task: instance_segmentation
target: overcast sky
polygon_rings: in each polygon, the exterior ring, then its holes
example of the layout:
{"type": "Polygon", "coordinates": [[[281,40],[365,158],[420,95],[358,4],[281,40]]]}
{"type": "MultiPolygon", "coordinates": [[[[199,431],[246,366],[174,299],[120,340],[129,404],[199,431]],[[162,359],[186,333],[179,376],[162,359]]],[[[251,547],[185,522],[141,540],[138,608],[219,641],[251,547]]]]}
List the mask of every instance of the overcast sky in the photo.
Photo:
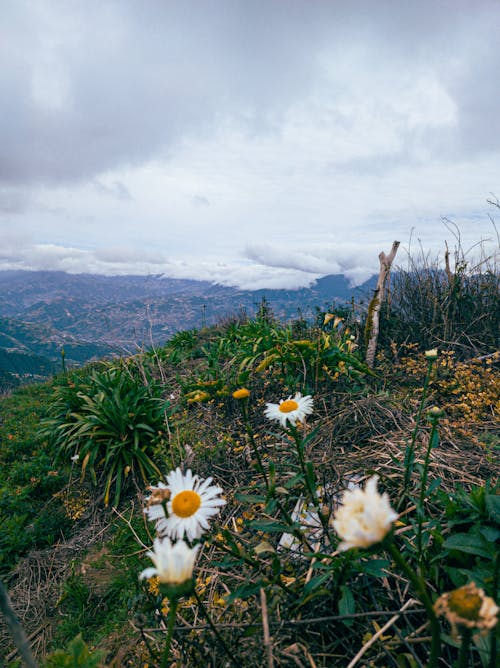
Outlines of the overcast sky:
{"type": "Polygon", "coordinates": [[[496,239],[490,217],[496,211],[486,200],[500,194],[500,2],[485,0],[115,0],[1,0],[0,81],[0,268],[55,269],[73,272],[141,273],[206,279],[247,288],[303,286],[324,274],[344,273],[355,283],[378,271],[378,253],[400,240],[399,262],[403,265],[407,248],[443,253],[446,238],[452,248],[455,240],[442,218],[457,223],[465,250],[483,239],[496,239]]]}

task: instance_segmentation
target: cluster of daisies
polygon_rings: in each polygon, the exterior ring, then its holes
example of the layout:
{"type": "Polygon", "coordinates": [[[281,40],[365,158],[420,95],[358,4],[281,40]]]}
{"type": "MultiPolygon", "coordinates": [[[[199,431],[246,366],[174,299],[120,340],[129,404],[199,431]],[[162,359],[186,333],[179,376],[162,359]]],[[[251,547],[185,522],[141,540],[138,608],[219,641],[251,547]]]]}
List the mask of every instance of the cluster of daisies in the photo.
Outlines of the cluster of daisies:
{"type": "MultiPolygon", "coordinates": [[[[383,540],[390,531],[398,515],[391,507],[387,494],[379,494],[377,490],[378,476],[374,476],[368,480],[364,491],[358,486],[345,492],[340,505],[336,512],[332,522],[333,528],[342,540],[338,549],[342,551],[357,547],[366,548],[383,540]]],[[[288,423],[293,426],[302,421],[313,412],[313,400],[311,396],[303,396],[299,392],[295,396],[281,401],[277,404],[266,403],[265,415],[271,420],[279,422],[285,429],[288,423]]]]}
{"type": "MultiPolygon", "coordinates": [[[[223,490],[219,486],[212,483],[212,478],[203,479],[188,470],[184,475],[179,468],[167,475],[167,484],[150,487],[151,494],[146,500],[145,513],[150,521],[155,522],[157,535],[154,541],[153,550],[147,552],[147,556],[153,561],[154,567],[146,568],[140,575],[141,579],[157,576],[161,592],[170,597],[190,593],[193,585],[193,571],[200,544],[195,542],[209,529],[209,520],[215,516],[226,502],[222,497],[223,490]]],[[[267,404],[266,415],[269,419],[279,421],[284,428],[288,423],[294,426],[298,421],[302,421],[313,409],[313,399],[309,396],[304,397],[299,393],[277,404],[267,404]]],[[[234,393],[235,399],[248,399],[250,392],[244,388],[234,393]]]]}
{"type": "Polygon", "coordinates": [[[193,571],[200,544],[195,542],[209,529],[209,520],[218,513],[220,509],[227,502],[221,496],[223,491],[218,485],[212,484],[212,478],[203,479],[188,470],[184,475],[179,468],[167,475],[167,484],[160,483],[150,488],[151,494],[146,500],[145,513],[150,521],[155,522],[157,535],[154,541],[153,550],[146,552],[153,562],[155,567],[146,568],[140,575],[141,579],[157,576],[161,592],[170,597],[191,593],[193,582],[193,571]]]}
{"type": "MultiPolygon", "coordinates": [[[[160,483],[157,487],[151,487],[151,494],[147,501],[145,511],[149,520],[156,523],[157,536],[154,542],[154,550],[147,553],[156,566],[143,570],[141,578],[158,577],[160,590],[168,596],[176,596],[192,593],[194,564],[200,545],[196,542],[209,528],[209,520],[215,516],[226,502],[222,497],[223,490],[212,482],[212,478],[202,479],[189,470],[184,475],[179,468],[167,475],[167,484],[160,483]]],[[[345,491],[331,523],[341,542],[337,548],[341,551],[357,548],[366,549],[383,541],[391,532],[398,514],[391,506],[387,493],[379,494],[378,489],[378,476],[374,475],[367,481],[364,489],[358,486],[345,491]]],[[[436,599],[435,615],[445,615],[454,628],[461,626],[479,629],[484,632],[497,624],[498,608],[493,600],[471,583],[436,599]]],[[[278,422],[285,430],[289,424],[294,427],[313,412],[313,398],[297,393],[277,403],[266,403],[265,414],[269,420],[278,422]]],[[[247,400],[250,394],[246,388],[241,388],[232,395],[238,400],[247,400]]],[[[428,358],[434,360],[437,352],[429,350],[428,358]]]]}

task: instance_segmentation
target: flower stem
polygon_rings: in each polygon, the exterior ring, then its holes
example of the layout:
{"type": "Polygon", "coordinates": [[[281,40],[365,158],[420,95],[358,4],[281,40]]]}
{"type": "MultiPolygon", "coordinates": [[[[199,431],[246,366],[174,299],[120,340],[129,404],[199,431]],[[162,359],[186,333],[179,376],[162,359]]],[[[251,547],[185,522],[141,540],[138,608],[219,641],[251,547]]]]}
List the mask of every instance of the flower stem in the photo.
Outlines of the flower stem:
{"type": "Polygon", "coordinates": [[[427,489],[427,483],[430,460],[431,449],[437,444],[438,438],[438,426],[439,418],[436,417],[431,418],[432,425],[421,477],[420,484],[420,489],[419,500],[417,508],[417,549],[417,562],[419,567],[422,559],[422,541],[424,513],[424,506],[427,489]]]}
{"type": "Polygon", "coordinates": [[[404,484],[401,499],[403,501],[409,486],[410,481],[413,470],[415,449],[416,440],[420,426],[423,410],[426,402],[431,375],[434,363],[434,360],[429,360],[422,393],[420,404],[417,412],[415,426],[412,432],[410,443],[406,449],[404,464],[405,468],[404,475],[404,484]]]}
{"type": "Polygon", "coordinates": [[[251,426],[250,422],[248,418],[248,413],[246,403],[242,403],[242,410],[245,427],[248,437],[257,461],[258,468],[264,479],[266,490],[269,496],[270,489],[270,485],[266,471],[265,471],[258,447],[255,441],[253,430],[251,426]]]}
{"type": "Polygon", "coordinates": [[[404,572],[414,587],[420,600],[425,608],[430,622],[432,638],[431,643],[431,649],[427,668],[437,668],[439,658],[441,651],[441,643],[439,622],[436,615],[423,578],[416,573],[404,558],[394,542],[390,542],[388,546],[388,550],[396,563],[404,572]]]}
{"type": "Polygon", "coordinates": [[[169,612],[168,622],[167,627],[167,635],[165,647],[163,656],[161,664],[161,668],[168,668],[171,645],[173,630],[178,604],[178,598],[174,597],[170,602],[171,606],[169,612]]]}
{"type": "Polygon", "coordinates": [[[462,627],[461,632],[462,638],[458,660],[455,668],[467,668],[468,662],[469,650],[472,637],[472,630],[466,627],[462,627]]]}
{"type": "Polygon", "coordinates": [[[306,546],[309,550],[313,551],[311,546],[303,534],[299,531],[293,528],[294,523],[290,514],[283,505],[280,500],[276,495],[274,485],[270,483],[269,479],[263,464],[260,454],[248,416],[247,406],[243,402],[242,407],[243,417],[247,434],[257,461],[258,468],[264,479],[267,495],[267,499],[274,498],[281,514],[287,523],[291,527],[291,531],[296,538],[306,546]]]}
{"type": "Polygon", "coordinates": [[[333,545],[329,530],[328,521],[323,512],[317,494],[316,486],[311,481],[307,470],[302,439],[295,426],[290,426],[290,432],[295,442],[300,465],[307,491],[316,509],[317,515],[321,522],[324,533],[328,539],[329,543],[333,545]]]}

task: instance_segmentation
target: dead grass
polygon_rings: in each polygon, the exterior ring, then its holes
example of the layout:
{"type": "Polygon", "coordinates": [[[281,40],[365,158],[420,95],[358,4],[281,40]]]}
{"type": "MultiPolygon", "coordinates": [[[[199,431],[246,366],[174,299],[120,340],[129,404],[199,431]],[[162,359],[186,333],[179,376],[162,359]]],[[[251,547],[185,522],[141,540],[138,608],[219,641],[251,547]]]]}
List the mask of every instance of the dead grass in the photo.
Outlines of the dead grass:
{"type": "MultiPolygon", "coordinates": [[[[380,584],[385,604],[383,611],[373,591],[362,589],[366,613],[352,618],[360,644],[353,648],[351,628],[329,606],[329,599],[320,600],[293,618],[287,617],[287,610],[262,599],[225,605],[223,599],[233,585],[245,581],[246,571],[227,571],[215,566],[223,556],[217,547],[205,546],[197,574],[202,597],[226,643],[237,651],[243,666],[292,667],[346,666],[346,656],[352,657],[363,645],[363,639],[377,632],[408,600],[408,583],[403,577],[388,573],[380,584]]],[[[420,397],[418,390],[412,391],[407,386],[398,393],[326,394],[316,398],[315,423],[321,425],[307,452],[321,476],[320,483],[331,488],[330,499],[332,505],[349,477],[379,473],[387,489],[396,496],[402,488],[404,452],[414,426],[413,416],[420,397]]],[[[105,588],[113,574],[110,570],[100,570],[91,566],[97,556],[105,554],[106,540],[112,519],[111,512],[103,513],[99,501],[91,501],[72,538],[47,550],[33,552],[23,559],[10,578],[9,594],[37,655],[45,655],[57,623],[56,600],[73,563],[86,576],[96,593],[105,588]]],[[[171,446],[176,456],[203,476],[212,475],[228,493],[229,502],[223,520],[244,545],[261,539],[246,532],[240,520],[250,509],[235,500],[234,492],[255,481],[255,473],[251,467],[253,456],[245,438],[238,409],[228,411],[227,402],[190,405],[180,422],[171,424],[171,446]],[[198,445],[189,440],[189,435],[200,438],[198,445]]],[[[480,443],[467,441],[454,422],[448,420],[441,432],[440,446],[431,452],[430,478],[441,478],[442,489],[451,493],[460,485],[468,489],[497,481],[499,463],[480,443]]],[[[177,668],[200,665],[218,667],[227,665],[225,656],[200,613],[196,601],[190,600],[181,608],[174,634],[173,655],[177,668]]],[[[147,647],[161,647],[165,624],[144,625],[139,615],[109,636],[103,644],[110,666],[141,666],[150,663],[147,647]]],[[[410,603],[405,615],[396,618],[387,632],[388,639],[364,666],[386,666],[388,652],[411,651],[427,638],[428,634],[418,603],[410,603]],[[415,634],[402,640],[402,628],[407,624],[413,625],[415,634]]],[[[278,468],[286,469],[287,454],[274,438],[267,435],[268,427],[261,416],[265,398],[256,396],[252,416],[265,461],[272,458],[278,468]]],[[[0,651],[8,664],[15,655],[5,628],[0,620],[0,651]]],[[[427,428],[424,424],[416,445],[417,462],[421,460],[426,444],[427,428]]]]}

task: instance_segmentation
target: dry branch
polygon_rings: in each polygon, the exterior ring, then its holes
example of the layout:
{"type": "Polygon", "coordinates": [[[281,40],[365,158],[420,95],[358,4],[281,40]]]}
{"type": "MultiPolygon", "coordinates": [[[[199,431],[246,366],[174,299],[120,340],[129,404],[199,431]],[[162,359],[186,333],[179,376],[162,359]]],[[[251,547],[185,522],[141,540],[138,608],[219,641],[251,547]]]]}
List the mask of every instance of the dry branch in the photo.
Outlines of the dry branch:
{"type": "Polygon", "coordinates": [[[379,314],[384,295],[385,287],[390,271],[391,265],[395,257],[400,244],[400,241],[394,241],[389,256],[382,252],[379,254],[380,270],[374,294],[370,302],[368,309],[366,328],[365,332],[367,344],[366,361],[367,366],[373,368],[379,332],[379,314]]]}

